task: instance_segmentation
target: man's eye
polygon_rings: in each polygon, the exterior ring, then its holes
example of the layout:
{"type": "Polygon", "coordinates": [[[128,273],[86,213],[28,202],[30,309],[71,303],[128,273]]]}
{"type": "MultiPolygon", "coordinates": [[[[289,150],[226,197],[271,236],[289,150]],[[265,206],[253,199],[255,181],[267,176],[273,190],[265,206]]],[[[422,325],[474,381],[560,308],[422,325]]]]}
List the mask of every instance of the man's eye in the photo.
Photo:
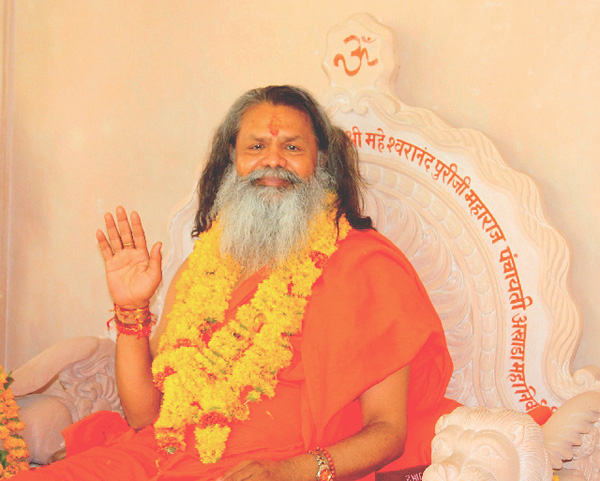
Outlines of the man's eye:
{"type": "Polygon", "coordinates": [[[295,151],[299,150],[297,146],[292,144],[291,144],[287,146],[287,150],[295,151]]]}
{"type": "Polygon", "coordinates": [[[259,150],[263,148],[262,144],[255,144],[250,147],[253,150],[259,150]]]}

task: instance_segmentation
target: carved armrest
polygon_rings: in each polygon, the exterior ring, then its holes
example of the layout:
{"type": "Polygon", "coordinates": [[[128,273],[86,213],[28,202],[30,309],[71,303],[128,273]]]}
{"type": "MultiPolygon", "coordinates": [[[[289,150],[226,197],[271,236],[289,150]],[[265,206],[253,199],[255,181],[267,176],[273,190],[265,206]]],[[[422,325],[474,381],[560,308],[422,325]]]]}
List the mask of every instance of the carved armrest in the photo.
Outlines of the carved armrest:
{"type": "Polygon", "coordinates": [[[424,471],[423,481],[477,480],[484,481],[548,481],[552,479],[552,467],[544,443],[543,433],[540,427],[529,415],[503,408],[467,407],[459,407],[451,413],[441,417],[436,425],[436,434],[432,442],[432,465],[424,471]]]}
{"type": "Polygon", "coordinates": [[[58,376],[58,382],[46,393],[62,398],[64,403],[69,407],[72,413],[77,412],[77,420],[99,410],[122,411],[115,378],[115,344],[111,339],[101,338],[97,348],[92,355],[69,366],[61,371],[58,376]]]}
{"type": "Polygon", "coordinates": [[[507,409],[478,407],[474,408],[461,407],[449,414],[441,417],[436,426],[436,434],[432,442],[432,465],[426,469],[423,477],[424,481],[445,481],[466,479],[492,481],[539,481],[552,479],[553,469],[559,474],[561,481],[586,481],[600,479],[600,391],[587,391],[567,400],[541,428],[526,414],[507,409]]]}
{"type": "Polygon", "coordinates": [[[41,464],[47,463],[53,454],[65,446],[60,432],[69,425],[94,412],[101,410],[109,410],[122,412],[114,375],[115,344],[110,338],[82,337],[62,341],[47,349],[13,372],[14,382],[11,387],[20,408],[20,417],[27,424],[22,434],[29,447],[30,453],[30,461],[41,464]]]}
{"type": "Polygon", "coordinates": [[[15,396],[21,396],[43,390],[56,380],[57,375],[71,364],[90,358],[106,341],[113,342],[102,338],[89,336],[68,339],[61,341],[46,349],[20,367],[13,371],[12,375],[14,379],[11,388],[15,396]]]}
{"type": "Polygon", "coordinates": [[[577,395],[566,401],[550,418],[542,428],[544,434],[546,446],[554,469],[558,471],[561,481],[569,479],[595,480],[600,479],[600,391],[588,391],[577,395]],[[566,477],[567,472],[571,477],[566,477]]]}

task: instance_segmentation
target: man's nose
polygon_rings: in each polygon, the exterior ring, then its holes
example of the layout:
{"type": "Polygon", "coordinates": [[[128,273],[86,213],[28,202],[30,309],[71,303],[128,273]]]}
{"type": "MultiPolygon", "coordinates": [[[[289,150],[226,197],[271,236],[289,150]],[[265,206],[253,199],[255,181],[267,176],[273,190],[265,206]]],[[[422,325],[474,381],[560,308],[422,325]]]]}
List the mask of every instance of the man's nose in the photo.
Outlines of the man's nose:
{"type": "Polygon", "coordinates": [[[263,159],[262,165],[274,168],[278,167],[285,168],[287,163],[285,157],[281,151],[277,146],[271,146],[266,150],[265,155],[263,159]]]}

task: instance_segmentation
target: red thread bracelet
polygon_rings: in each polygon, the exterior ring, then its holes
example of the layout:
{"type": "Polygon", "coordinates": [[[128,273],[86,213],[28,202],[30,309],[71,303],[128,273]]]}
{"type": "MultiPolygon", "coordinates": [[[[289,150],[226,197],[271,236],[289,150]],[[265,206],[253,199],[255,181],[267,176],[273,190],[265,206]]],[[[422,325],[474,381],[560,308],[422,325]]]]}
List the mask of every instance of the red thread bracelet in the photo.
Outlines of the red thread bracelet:
{"type": "Polygon", "coordinates": [[[156,323],[157,320],[155,315],[150,312],[148,307],[137,309],[126,309],[115,305],[114,311],[115,313],[113,317],[107,321],[107,328],[110,329],[110,323],[114,321],[116,329],[118,334],[132,335],[136,335],[138,339],[142,337],[148,337],[151,333],[152,328],[156,323]],[[124,322],[124,320],[131,320],[134,322],[124,322]]]}

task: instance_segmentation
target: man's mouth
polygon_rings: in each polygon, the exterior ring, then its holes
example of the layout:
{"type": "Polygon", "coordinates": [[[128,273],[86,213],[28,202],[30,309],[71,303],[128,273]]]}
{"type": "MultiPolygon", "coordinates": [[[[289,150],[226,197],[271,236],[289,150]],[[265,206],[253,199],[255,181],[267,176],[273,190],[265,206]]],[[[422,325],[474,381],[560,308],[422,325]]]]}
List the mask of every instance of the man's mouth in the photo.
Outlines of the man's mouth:
{"type": "Polygon", "coordinates": [[[291,182],[285,178],[266,175],[262,177],[255,180],[254,183],[256,185],[270,187],[282,188],[291,186],[291,182]]]}
{"type": "Polygon", "coordinates": [[[287,189],[292,188],[301,183],[302,179],[294,173],[280,168],[270,168],[266,167],[261,169],[256,170],[248,175],[247,180],[253,185],[259,187],[269,187],[279,189],[287,189]]]}

